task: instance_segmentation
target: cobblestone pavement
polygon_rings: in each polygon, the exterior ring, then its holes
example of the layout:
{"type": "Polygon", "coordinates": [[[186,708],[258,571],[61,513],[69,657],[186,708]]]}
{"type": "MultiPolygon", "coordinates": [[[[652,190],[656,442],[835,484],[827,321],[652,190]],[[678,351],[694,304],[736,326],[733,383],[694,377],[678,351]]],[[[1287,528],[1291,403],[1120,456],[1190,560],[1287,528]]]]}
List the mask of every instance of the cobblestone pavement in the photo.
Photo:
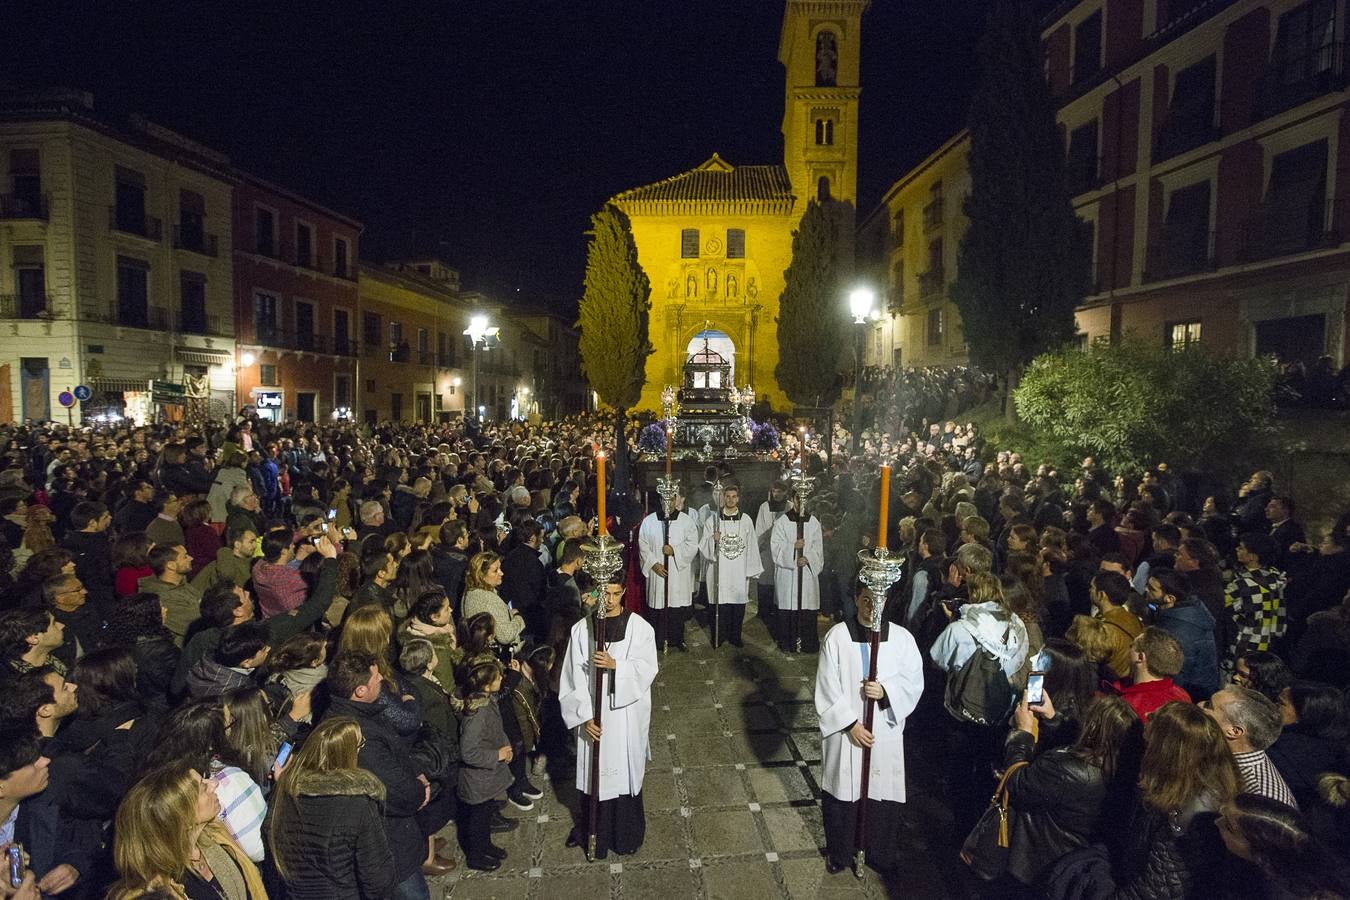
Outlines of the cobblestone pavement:
{"type": "Polygon", "coordinates": [[[849,872],[826,874],[820,805],[820,740],[813,700],[816,655],[783,653],[773,644],[760,618],[747,619],[744,648],[711,649],[705,631],[688,625],[689,652],[672,651],[660,659],[661,669],[652,693],[651,756],[643,788],[648,831],[644,845],[635,855],[587,863],[582,849],[564,847],[575,805],[573,760],[550,760],[550,784],[534,779],[546,796],[525,813],[508,804],[503,813],[522,822],[515,831],[493,837],[510,854],[500,870],[489,874],[467,871],[461,855],[457,872],[432,881],[432,897],[570,900],[574,898],[725,898],[739,900],[823,898],[938,898],[960,895],[943,885],[957,882],[945,812],[931,789],[936,753],[926,752],[925,728],[907,728],[908,791],[903,863],[899,872],[885,882],[870,869],[860,881],[849,872]]]}

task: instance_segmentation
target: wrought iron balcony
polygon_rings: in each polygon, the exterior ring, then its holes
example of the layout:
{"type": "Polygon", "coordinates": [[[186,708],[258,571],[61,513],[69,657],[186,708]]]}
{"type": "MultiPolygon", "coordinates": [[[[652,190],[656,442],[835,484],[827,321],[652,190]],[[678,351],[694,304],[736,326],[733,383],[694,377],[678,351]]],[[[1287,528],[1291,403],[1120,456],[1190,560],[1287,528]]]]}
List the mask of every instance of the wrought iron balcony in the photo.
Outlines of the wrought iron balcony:
{"type": "Polygon", "coordinates": [[[172,231],[173,245],[175,249],[185,250],[216,258],[218,254],[218,239],[216,235],[205,232],[199,229],[185,229],[180,225],[175,225],[172,231]]]}
{"type": "Polygon", "coordinates": [[[945,285],[945,273],[943,268],[939,267],[922,273],[918,277],[920,302],[929,303],[939,299],[943,296],[945,285]]]}
{"type": "Polygon", "coordinates": [[[1255,215],[1244,222],[1239,257],[1244,262],[1262,260],[1336,246],[1343,242],[1343,223],[1350,208],[1350,202],[1342,199],[1327,201],[1320,197],[1303,200],[1272,195],[1255,215]]]}
{"type": "Polygon", "coordinates": [[[0,295],[0,319],[9,320],[48,320],[57,318],[52,297],[47,294],[20,294],[16,295],[0,295]]]}
{"type": "Polygon", "coordinates": [[[1184,276],[1214,270],[1216,265],[1217,232],[1203,227],[1199,229],[1176,225],[1169,227],[1165,226],[1157,241],[1149,245],[1148,264],[1145,273],[1145,280],[1150,281],[1184,276]]]}
{"type": "Polygon", "coordinates": [[[211,336],[230,336],[231,332],[225,327],[225,318],[218,315],[200,315],[180,311],[175,319],[178,333],[211,336]]]}
{"type": "Polygon", "coordinates": [[[109,224],[112,231],[135,236],[157,242],[162,241],[162,221],[157,217],[146,215],[141,211],[113,206],[109,206],[109,224]]]}
{"type": "Polygon", "coordinates": [[[1344,43],[1336,42],[1327,44],[1302,56],[1286,59],[1271,59],[1258,85],[1254,102],[1253,122],[1276,115],[1323,95],[1345,89],[1350,83],[1345,72],[1344,43]]]}
{"type": "Polygon", "coordinates": [[[170,317],[167,307],[147,306],[139,307],[132,304],[122,305],[113,305],[102,319],[106,322],[122,327],[126,327],[167,332],[170,326],[170,317]]]}
{"type": "Polygon", "coordinates": [[[30,219],[47,220],[49,216],[49,195],[44,193],[35,195],[19,194],[8,194],[0,195],[0,219],[30,219]]]}

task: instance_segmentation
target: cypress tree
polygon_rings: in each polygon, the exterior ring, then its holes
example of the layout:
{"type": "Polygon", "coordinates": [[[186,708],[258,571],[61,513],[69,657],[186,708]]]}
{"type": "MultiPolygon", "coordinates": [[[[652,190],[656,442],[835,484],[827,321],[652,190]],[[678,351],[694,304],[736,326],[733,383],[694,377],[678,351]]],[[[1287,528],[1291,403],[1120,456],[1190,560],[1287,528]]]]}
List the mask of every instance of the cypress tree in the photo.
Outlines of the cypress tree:
{"type": "Polygon", "coordinates": [[[584,291],[580,304],[580,353],[583,372],[601,400],[616,411],[615,490],[626,495],[629,475],[624,423],[627,409],[638,401],[645,379],[645,359],[654,351],[647,337],[651,287],[647,276],[639,264],[637,250],[627,215],[610,203],[592,217],[584,291]]]}
{"type": "Polygon", "coordinates": [[[971,191],[963,207],[970,224],[959,245],[957,277],[951,293],[960,313],[972,363],[999,374],[1009,420],[1016,416],[1010,394],[1027,364],[1040,353],[1060,347],[1075,334],[1074,310],[1089,289],[1091,257],[1090,228],[1074,214],[1064,176],[1064,150],[1055,119],[1056,108],[1044,77],[1039,32],[1029,5],[1012,0],[998,0],[979,48],[982,71],[969,116],[971,191]]]}
{"type": "Polygon", "coordinates": [[[793,232],[791,261],[784,274],[785,281],[777,324],[779,361],[775,369],[775,379],[791,401],[800,406],[822,407],[832,404],[838,399],[842,380],[839,372],[840,348],[848,346],[845,302],[840,293],[839,237],[835,222],[826,208],[814,200],[809,203],[797,230],[793,232]]]}

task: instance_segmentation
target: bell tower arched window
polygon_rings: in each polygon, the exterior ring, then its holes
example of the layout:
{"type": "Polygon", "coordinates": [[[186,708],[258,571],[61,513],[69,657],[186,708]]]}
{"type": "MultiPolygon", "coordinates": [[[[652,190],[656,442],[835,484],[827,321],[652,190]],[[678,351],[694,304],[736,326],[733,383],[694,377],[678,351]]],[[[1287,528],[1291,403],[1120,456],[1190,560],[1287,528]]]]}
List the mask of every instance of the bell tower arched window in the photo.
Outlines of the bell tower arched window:
{"type": "Polygon", "coordinates": [[[815,143],[819,146],[832,146],[834,143],[834,122],[830,119],[822,118],[815,121],[815,143]]]}
{"type": "Polygon", "coordinates": [[[818,180],[818,202],[825,202],[831,198],[831,191],[830,180],[828,176],[821,176],[818,180]]]}

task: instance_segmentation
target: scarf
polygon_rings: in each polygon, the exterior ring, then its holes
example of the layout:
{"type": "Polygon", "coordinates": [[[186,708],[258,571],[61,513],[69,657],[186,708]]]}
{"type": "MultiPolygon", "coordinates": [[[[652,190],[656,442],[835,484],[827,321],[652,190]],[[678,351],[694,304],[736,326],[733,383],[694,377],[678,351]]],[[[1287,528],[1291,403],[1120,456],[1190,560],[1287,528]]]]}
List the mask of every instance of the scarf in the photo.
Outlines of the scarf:
{"type": "Polygon", "coordinates": [[[446,637],[449,641],[449,646],[456,647],[457,645],[455,628],[453,624],[448,624],[441,626],[436,626],[414,618],[409,620],[407,628],[410,634],[419,637],[446,637]]]}
{"type": "MultiPolygon", "coordinates": [[[[203,858],[207,863],[227,900],[258,900],[267,896],[257,870],[237,848],[231,849],[214,837],[205,833],[198,843],[203,858]]],[[[234,841],[225,834],[225,840],[234,841]]]]}

